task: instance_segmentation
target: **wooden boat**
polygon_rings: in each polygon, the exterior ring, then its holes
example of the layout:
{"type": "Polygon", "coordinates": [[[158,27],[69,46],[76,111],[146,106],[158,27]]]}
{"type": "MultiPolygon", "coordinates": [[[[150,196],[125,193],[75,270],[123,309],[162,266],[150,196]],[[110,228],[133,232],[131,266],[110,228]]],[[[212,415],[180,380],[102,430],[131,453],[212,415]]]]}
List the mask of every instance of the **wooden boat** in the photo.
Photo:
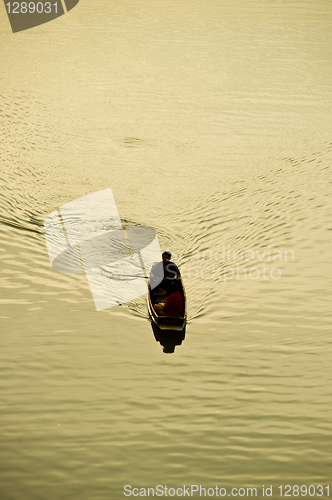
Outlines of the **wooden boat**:
{"type": "Polygon", "coordinates": [[[179,279],[177,282],[179,287],[179,291],[182,296],[184,306],[181,316],[177,317],[166,316],[158,315],[153,306],[153,294],[150,287],[150,283],[148,286],[148,296],[147,300],[149,313],[152,321],[159,329],[164,330],[168,330],[181,331],[185,328],[187,315],[186,302],[186,298],[185,291],[182,279],[179,279]]]}

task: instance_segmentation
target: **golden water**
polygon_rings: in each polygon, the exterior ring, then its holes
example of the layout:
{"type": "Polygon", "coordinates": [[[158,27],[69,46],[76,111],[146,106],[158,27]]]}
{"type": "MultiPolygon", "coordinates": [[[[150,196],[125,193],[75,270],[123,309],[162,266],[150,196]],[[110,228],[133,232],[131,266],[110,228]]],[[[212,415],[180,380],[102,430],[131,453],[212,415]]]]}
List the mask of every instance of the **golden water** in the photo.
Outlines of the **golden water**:
{"type": "Polygon", "coordinates": [[[328,485],[331,478],[331,248],[332,71],[331,32],[332,4],[327,0],[296,0],[144,1],[82,0],[70,13],[42,26],[12,35],[3,7],[1,13],[2,70],[1,75],[0,265],[1,375],[1,500],[103,500],[124,498],[124,486],[143,487],[197,485],[208,487],[256,487],[262,499],[262,485],[273,486],[273,497],[279,497],[278,485],[328,485]],[[128,304],[97,313],[85,275],[57,274],[50,266],[43,230],[44,218],[63,203],[111,187],[122,221],[156,229],[162,249],[170,249],[182,271],[187,294],[189,319],[185,339],[172,355],[164,354],[151,329],[144,296],[128,304]]]}

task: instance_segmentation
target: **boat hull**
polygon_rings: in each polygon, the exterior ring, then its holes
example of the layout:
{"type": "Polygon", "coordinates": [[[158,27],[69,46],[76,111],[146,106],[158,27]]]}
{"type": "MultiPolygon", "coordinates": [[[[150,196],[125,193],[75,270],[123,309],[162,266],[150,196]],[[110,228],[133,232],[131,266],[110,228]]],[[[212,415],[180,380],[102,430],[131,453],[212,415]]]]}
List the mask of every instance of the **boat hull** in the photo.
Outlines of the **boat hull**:
{"type": "Polygon", "coordinates": [[[158,315],[153,306],[152,298],[152,294],[150,284],[148,286],[148,296],[147,300],[149,313],[152,321],[160,330],[181,331],[185,328],[187,315],[186,300],[185,290],[183,285],[182,280],[179,280],[179,286],[181,295],[183,299],[184,307],[182,315],[178,317],[174,317],[164,316],[158,315]]]}

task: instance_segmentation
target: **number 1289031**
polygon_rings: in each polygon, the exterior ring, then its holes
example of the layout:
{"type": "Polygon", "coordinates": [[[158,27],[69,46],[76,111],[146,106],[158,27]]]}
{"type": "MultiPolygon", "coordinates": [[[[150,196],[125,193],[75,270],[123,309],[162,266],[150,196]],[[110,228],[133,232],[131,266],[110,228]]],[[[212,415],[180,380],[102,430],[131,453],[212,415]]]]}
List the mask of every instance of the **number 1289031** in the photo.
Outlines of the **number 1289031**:
{"type": "Polygon", "coordinates": [[[41,13],[48,14],[58,14],[58,2],[7,2],[6,6],[8,14],[31,14],[36,13],[43,14],[41,13]]]}

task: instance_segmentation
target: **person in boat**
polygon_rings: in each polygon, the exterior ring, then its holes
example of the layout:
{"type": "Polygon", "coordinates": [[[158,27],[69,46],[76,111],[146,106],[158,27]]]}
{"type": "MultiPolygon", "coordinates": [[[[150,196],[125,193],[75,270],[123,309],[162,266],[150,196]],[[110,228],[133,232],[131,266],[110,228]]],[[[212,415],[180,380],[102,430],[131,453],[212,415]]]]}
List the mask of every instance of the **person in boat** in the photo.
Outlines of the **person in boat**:
{"type": "Polygon", "coordinates": [[[169,295],[168,295],[165,303],[158,303],[154,304],[154,308],[158,315],[176,317],[180,316],[183,311],[183,299],[179,289],[178,282],[174,281],[169,284],[169,295]]]}
{"type": "Polygon", "coordinates": [[[171,262],[171,254],[168,250],[162,253],[162,262],[155,263],[152,268],[150,274],[150,287],[156,297],[164,296],[170,293],[169,288],[170,284],[175,280],[180,280],[181,278],[180,272],[178,268],[174,262],[171,262]]]}

